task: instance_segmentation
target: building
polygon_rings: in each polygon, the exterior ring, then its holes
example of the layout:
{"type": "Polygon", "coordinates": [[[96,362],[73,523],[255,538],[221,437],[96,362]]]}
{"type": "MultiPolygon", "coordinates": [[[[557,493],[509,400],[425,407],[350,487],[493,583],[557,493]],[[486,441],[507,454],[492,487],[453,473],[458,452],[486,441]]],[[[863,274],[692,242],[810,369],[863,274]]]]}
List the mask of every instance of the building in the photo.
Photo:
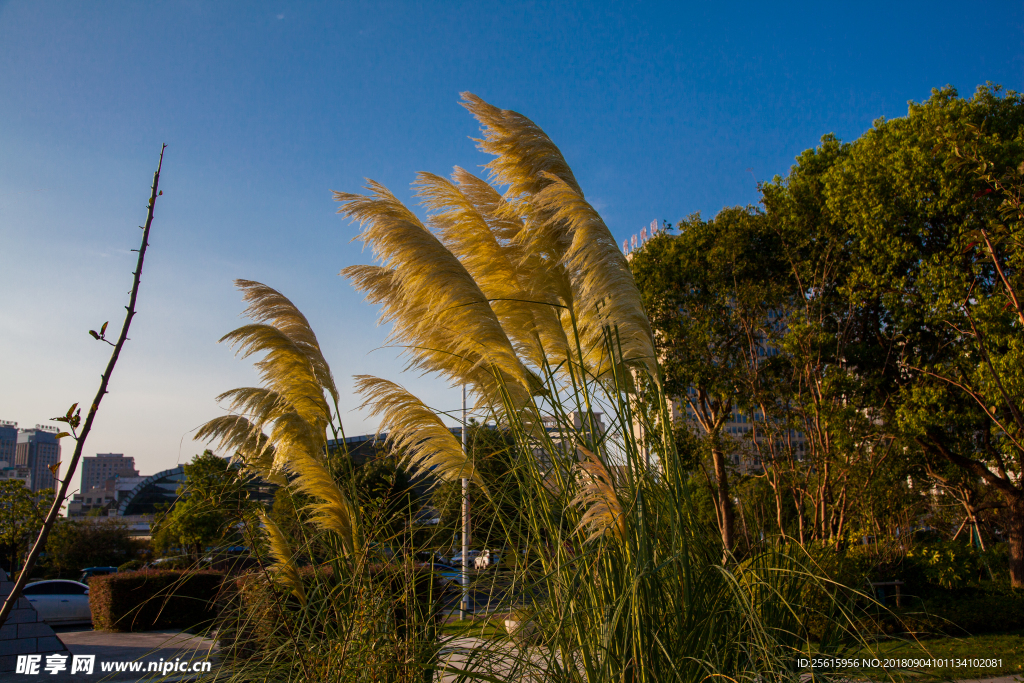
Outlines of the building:
{"type": "Polygon", "coordinates": [[[31,490],[31,471],[26,467],[18,467],[11,465],[8,461],[0,460],[0,482],[8,480],[17,480],[22,482],[25,487],[31,490]]]}
{"type": "Polygon", "coordinates": [[[87,456],[82,459],[82,465],[80,491],[85,492],[95,488],[105,488],[107,480],[121,478],[132,478],[139,477],[139,473],[135,467],[134,457],[127,457],[119,453],[101,454],[94,456],[87,456]]]}
{"type": "Polygon", "coordinates": [[[169,509],[178,499],[177,490],[185,481],[184,467],[180,465],[140,479],[118,502],[116,514],[120,516],[152,515],[165,507],[169,509]]]}
{"type": "Polygon", "coordinates": [[[15,460],[16,449],[18,433],[17,422],[0,420],[0,460],[8,463],[13,464],[15,460]]]}
{"type": "Polygon", "coordinates": [[[106,480],[102,487],[92,487],[74,495],[68,506],[68,518],[84,517],[94,514],[93,510],[100,510],[100,514],[105,515],[130,493],[146,477],[136,476],[134,477],[116,477],[106,480]]]}
{"type": "Polygon", "coordinates": [[[31,475],[32,491],[36,492],[49,488],[56,488],[56,481],[53,471],[49,468],[56,466],[60,461],[60,445],[56,436],[58,432],[57,428],[44,425],[37,425],[32,429],[23,429],[18,431],[14,463],[15,467],[25,467],[29,470],[31,475]]]}

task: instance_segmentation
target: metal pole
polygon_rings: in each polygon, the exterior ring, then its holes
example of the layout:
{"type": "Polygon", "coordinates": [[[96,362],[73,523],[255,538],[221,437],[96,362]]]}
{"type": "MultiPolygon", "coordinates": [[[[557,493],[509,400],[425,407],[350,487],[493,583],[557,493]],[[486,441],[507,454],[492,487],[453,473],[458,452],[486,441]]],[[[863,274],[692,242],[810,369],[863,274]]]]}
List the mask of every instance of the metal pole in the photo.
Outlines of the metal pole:
{"type": "MultiPolygon", "coordinates": [[[[463,591],[460,618],[465,620],[469,611],[469,581],[468,566],[470,518],[469,478],[462,478],[462,485],[462,587],[463,591]]],[[[461,433],[463,449],[468,458],[468,431],[467,408],[467,394],[466,385],[463,383],[462,392],[463,410],[462,429],[461,433]]]]}

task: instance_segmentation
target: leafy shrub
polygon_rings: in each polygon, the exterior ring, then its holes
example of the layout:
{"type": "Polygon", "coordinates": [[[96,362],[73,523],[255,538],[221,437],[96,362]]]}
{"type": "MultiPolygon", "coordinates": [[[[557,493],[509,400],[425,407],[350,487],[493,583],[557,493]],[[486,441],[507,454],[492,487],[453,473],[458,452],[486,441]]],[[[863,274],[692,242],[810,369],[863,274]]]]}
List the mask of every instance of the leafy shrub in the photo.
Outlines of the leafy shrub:
{"type": "Polygon", "coordinates": [[[45,574],[48,578],[71,577],[76,578],[83,568],[94,566],[117,566],[137,556],[141,547],[139,541],[131,537],[126,526],[116,518],[95,522],[78,521],[60,518],[46,542],[45,574]]]}
{"type": "Polygon", "coordinates": [[[90,584],[90,602],[94,628],[115,631],[141,631],[168,628],[192,628],[210,624],[215,616],[217,595],[223,582],[223,573],[209,571],[191,572],[152,570],[142,570],[94,577],[90,584]]]}
{"type": "Polygon", "coordinates": [[[957,589],[977,581],[981,567],[980,555],[977,551],[961,543],[941,541],[917,546],[908,553],[908,559],[915,563],[921,570],[924,578],[927,583],[947,589],[957,589]]]}
{"type": "Polygon", "coordinates": [[[177,556],[171,557],[160,558],[149,564],[149,568],[160,570],[186,570],[193,567],[194,563],[188,556],[177,556]]]}

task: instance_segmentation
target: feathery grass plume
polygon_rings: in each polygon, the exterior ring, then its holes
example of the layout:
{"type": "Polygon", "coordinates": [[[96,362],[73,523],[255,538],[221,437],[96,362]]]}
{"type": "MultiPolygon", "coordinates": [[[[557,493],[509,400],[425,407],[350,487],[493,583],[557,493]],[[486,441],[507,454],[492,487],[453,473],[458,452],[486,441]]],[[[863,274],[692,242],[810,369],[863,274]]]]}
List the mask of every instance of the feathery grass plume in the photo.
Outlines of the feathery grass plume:
{"type": "Polygon", "coordinates": [[[423,298],[408,298],[400,286],[394,269],[379,266],[355,265],[343,269],[341,274],[349,278],[356,289],[365,292],[368,301],[382,305],[378,325],[392,324],[392,328],[385,343],[400,345],[410,360],[405,370],[418,369],[424,372],[436,372],[466,381],[481,364],[481,354],[474,352],[459,355],[452,342],[452,334],[441,324],[430,326],[423,325],[422,321],[429,318],[430,312],[423,298]]]}
{"type": "Polygon", "coordinates": [[[452,176],[460,190],[487,221],[493,233],[519,271],[518,278],[520,286],[529,288],[529,300],[548,304],[538,305],[534,310],[547,315],[538,318],[538,327],[549,355],[563,360],[567,352],[568,341],[558,317],[557,306],[572,299],[572,290],[563,270],[551,267],[553,261],[544,254],[523,247],[524,224],[522,218],[511,209],[498,191],[484,180],[456,166],[452,176]]]}
{"type": "Polygon", "coordinates": [[[542,368],[550,350],[563,359],[566,355],[567,343],[556,313],[557,300],[548,293],[533,291],[532,283],[523,277],[526,271],[521,262],[521,255],[512,240],[521,228],[519,220],[506,220],[485,212],[500,200],[500,195],[482,180],[456,167],[454,176],[459,186],[434,174],[420,173],[415,186],[425,208],[431,212],[429,224],[449,251],[456,256],[477,283],[488,300],[518,354],[536,368],[542,368]],[[484,204],[483,208],[475,203],[462,191],[467,188],[484,204]]]}
{"type": "Polygon", "coordinates": [[[247,418],[239,415],[228,415],[213,419],[201,426],[196,435],[197,440],[218,442],[215,448],[237,454],[243,465],[243,469],[276,485],[285,485],[287,481],[284,470],[275,463],[275,451],[265,433],[247,418]]]}
{"type": "MultiPolygon", "coordinates": [[[[444,341],[439,349],[460,358],[479,357],[478,364],[507,375],[529,389],[531,380],[480,288],[455,256],[400,202],[381,184],[369,181],[370,196],[334,192],[335,199],[345,205],[338,212],[360,221],[364,231],[358,236],[371,247],[377,260],[393,271],[391,293],[384,305],[392,308],[386,315],[403,322],[400,341],[411,347],[425,346],[420,340],[444,341]],[[394,307],[399,303],[415,303],[418,319],[413,319],[408,312],[394,307]]],[[[447,365],[429,368],[459,382],[464,378],[454,374],[458,366],[450,361],[447,365]]],[[[346,268],[343,275],[355,274],[346,268]]]]}
{"type": "Polygon", "coordinates": [[[534,202],[549,213],[551,221],[564,225],[573,240],[562,261],[571,278],[577,302],[576,309],[581,330],[588,351],[595,356],[591,362],[594,367],[606,368],[611,359],[606,356],[605,329],[616,329],[624,362],[644,365],[652,378],[657,378],[657,371],[652,328],[642,306],[639,293],[625,258],[601,217],[577,190],[561,179],[549,174],[550,184],[534,197],[534,202]]]}
{"type": "MultiPolygon", "coordinates": [[[[478,141],[481,150],[496,156],[487,166],[494,181],[508,187],[500,213],[515,212],[523,222],[523,228],[513,238],[523,253],[543,256],[538,269],[530,273],[531,279],[551,290],[559,290],[564,303],[580,325],[586,365],[590,373],[598,376],[607,374],[610,360],[604,354],[604,328],[619,326],[626,362],[646,364],[652,376],[656,377],[652,334],[626,263],[613,238],[595,210],[584,199],[583,193],[558,148],[537,125],[521,114],[496,108],[470,93],[463,93],[464,105],[483,124],[485,139],[478,141]]],[[[573,338],[571,319],[561,315],[567,338],[573,338]]]]}
{"type": "Polygon", "coordinates": [[[572,240],[551,221],[548,212],[536,205],[531,199],[551,182],[545,172],[563,180],[583,194],[576,180],[560,151],[539,126],[519,113],[494,107],[472,93],[464,92],[462,104],[483,126],[484,139],[477,141],[479,149],[496,157],[485,166],[490,171],[491,181],[507,188],[496,213],[509,217],[515,216],[523,222],[524,228],[514,237],[522,252],[540,258],[544,266],[530,273],[537,281],[538,289],[545,289],[560,296],[564,305],[571,306],[573,302],[569,281],[562,266],[562,258],[572,240]]]}
{"type": "Polygon", "coordinates": [[[258,514],[267,536],[270,555],[274,561],[270,568],[272,571],[299,601],[301,605],[305,606],[307,602],[305,588],[294,561],[295,555],[287,538],[275,522],[262,511],[258,514]]]}
{"type": "Polygon", "coordinates": [[[324,390],[308,356],[291,338],[273,326],[264,324],[251,324],[239,328],[223,336],[221,341],[227,341],[236,347],[236,353],[244,358],[260,352],[265,354],[264,358],[254,363],[264,383],[280,395],[294,410],[311,423],[326,429],[331,420],[331,412],[324,395],[324,390]]]}
{"type": "Polygon", "coordinates": [[[387,341],[400,343],[411,360],[406,369],[414,368],[427,372],[435,372],[469,386],[480,407],[500,410],[505,406],[497,377],[511,404],[520,408],[529,402],[530,392],[541,389],[543,383],[526,366],[521,366],[522,371],[519,377],[512,377],[501,370],[488,365],[485,358],[475,350],[467,351],[454,348],[450,332],[439,320],[433,325],[422,325],[421,321],[430,319],[430,314],[420,299],[406,300],[403,290],[397,286],[394,271],[384,267],[359,265],[346,268],[341,272],[350,278],[356,288],[365,292],[369,301],[383,304],[378,324],[392,323],[392,330],[387,341]]]}
{"type": "Polygon", "coordinates": [[[232,412],[244,415],[257,431],[261,433],[268,428],[272,431],[266,444],[274,444],[274,459],[272,467],[273,471],[280,472],[288,468],[289,451],[298,448],[310,453],[326,453],[325,429],[323,425],[310,423],[307,417],[297,412],[289,401],[282,395],[272,390],[259,387],[245,387],[225,392],[218,397],[219,402],[229,401],[228,407],[232,412]]]}
{"type": "Polygon", "coordinates": [[[572,171],[558,148],[542,129],[527,117],[513,111],[499,109],[470,92],[462,92],[463,105],[483,126],[484,139],[477,141],[480,150],[497,157],[486,165],[494,182],[502,186],[507,186],[506,201],[513,203],[524,197],[530,197],[541,191],[550,181],[544,174],[550,174],[564,181],[583,195],[572,171]]]}
{"type": "Polygon", "coordinates": [[[291,484],[314,499],[309,505],[312,524],[339,535],[346,554],[358,553],[361,547],[356,506],[341,490],[324,464],[327,454],[327,427],[333,428],[332,413],[325,396],[337,397],[337,393],[329,367],[323,358],[316,338],[306,319],[288,299],[271,288],[256,282],[239,280],[237,284],[248,302],[247,315],[267,322],[242,326],[221,338],[236,346],[237,353],[246,358],[257,353],[265,354],[255,365],[265,386],[240,388],[220,394],[218,401],[229,401],[229,409],[239,415],[218,418],[207,423],[197,433],[196,439],[218,439],[222,445],[230,445],[241,452],[243,459],[251,459],[253,467],[267,471],[279,481],[286,471],[295,475],[291,484]]]}
{"type": "Polygon", "coordinates": [[[620,540],[624,538],[626,531],[624,512],[616,490],[614,476],[598,455],[582,446],[576,447],[585,457],[577,465],[579,492],[570,504],[584,508],[584,513],[576,529],[577,532],[590,530],[585,542],[609,535],[620,540]]]}
{"type": "Polygon", "coordinates": [[[394,451],[404,453],[408,467],[429,470],[441,478],[450,481],[466,478],[483,488],[484,484],[479,473],[458,440],[434,412],[401,386],[387,380],[360,374],[356,379],[356,392],[364,396],[364,402],[361,407],[370,409],[370,415],[382,417],[380,430],[389,432],[387,438],[394,451]]]}
{"type": "Polygon", "coordinates": [[[337,403],[338,392],[330,369],[322,354],[318,341],[306,318],[291,301],[275,290],[258,282],[239,279],[234,283],[243,293],[243,300],[250,304],[243,314],[258,323],[268,323],[286,335],[309,358],[314,373],[320,384],[337,403]]]}
{"type": "Polygon", "coordinates": [[[477,284],[490,304],[517,353],[538,367],[543,365],[543,352],[539,345],[533,314],[522,302],[529,296],[519,284],[519,275],[506,250],[498,241],[484,217],[451,181],[429,173],[420,173],[414,186],[423,206],[431,213],[428,223],[443,244],[460,262],[477,284]]]}
{"type": "Polygon", "coordinates": [[[335,479],[324,463],[326,442],[323,449],[311,449],[310,444],[315,443],[322,432],[310,425],[295,412],[283,415],[275,421],[269,438],[276,448],[279,459],[287,463],[289,470],[295,474],[291,483],[296,490],[309,496],[314,500],[305,507],[310,513],[309,522],[323,530],[335,533],[340,537],[346,553],[357,554],[362,550],[357,507],[339,487],[335,479]]]}

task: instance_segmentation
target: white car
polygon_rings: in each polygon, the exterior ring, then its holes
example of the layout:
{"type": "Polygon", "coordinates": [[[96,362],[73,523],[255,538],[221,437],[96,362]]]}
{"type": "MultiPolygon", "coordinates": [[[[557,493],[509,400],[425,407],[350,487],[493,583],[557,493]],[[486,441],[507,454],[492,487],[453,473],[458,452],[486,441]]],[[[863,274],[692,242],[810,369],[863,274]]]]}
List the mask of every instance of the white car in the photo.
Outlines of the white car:
{"type": "Polygon", "coordinates": [[[88,586],[80,582],[68,580],[45,580],[27,585],[23,590],[23,594],[33,606],[42,621],[53,624],[92,622],[88,586]]]}

